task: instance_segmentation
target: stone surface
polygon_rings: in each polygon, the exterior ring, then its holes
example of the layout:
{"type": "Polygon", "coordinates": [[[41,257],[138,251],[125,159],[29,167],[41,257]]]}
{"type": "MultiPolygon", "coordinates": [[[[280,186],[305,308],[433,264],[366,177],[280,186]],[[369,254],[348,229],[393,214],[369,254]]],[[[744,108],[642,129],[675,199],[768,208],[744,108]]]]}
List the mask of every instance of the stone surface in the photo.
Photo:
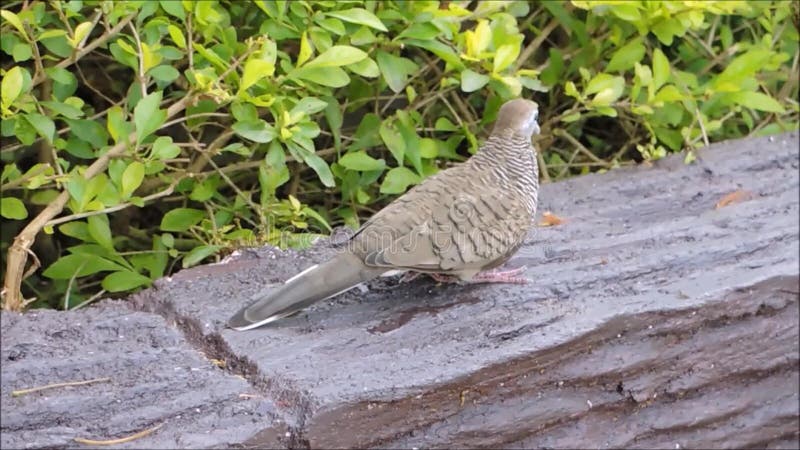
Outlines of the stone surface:
{"type": "MultiPolygon", "coordinates": [[[[327,241],[303,253],[272,249],[242,250],[222,263],[187,269],[134,296],[126,313],[115,303],[68,314],[45,313],[47,320],[3,314],[3,444],[27,431],[38,439],[32,446],[65,445],[76,433],[116,437],[146,428],[161,419],[182,429],[165,427],[136,444],[148,446],[214,447],[240,443],[245,446],[332,447],[681,448],[736,447],[797,448],[799,424],[798,349],[798,202],[798,133],[721,143],[699,152],[699,162],[685,167],[680,154],[647,166],[576,178],[542,186],[540,212],[548,210],[566,220],[555,227],[537,227],[507,267],[527,265],[528,285],[439,285],[423,277],[405,285],[390,277],[319,304],[298,315],[250,332],[226,330],[223,322],[253,294],[331,255],[336,247],[327,241]],[[77,350],[71,337],[58,337],[59,354],[73,355],[95,345],[98,360],[123,356],[115,370],[96,370],[90,357],[72,378],[121,377],[126,364],[146,365],[133,357],[162,351],[170,361],[195,358],[203,374],[191,399],[208,413],[186,419],[187,407],[142,388],[150,409],[134,406],[129,424],[115,424],[107,413],[92,417],[76,403],[77,419],[68,418],[65,432],[53,424],[60,410],[28,396],[7,399],[9,390],[70,378],[40,375],[30,381],[22,359],[6,370],[10,350],[71,322],[119,324],[124,317],[154,324],[119,332],[121,352],[98,346],[91,327],[77,350]],[[191,351],[192,347],[226,363],[224,371],[191,351]],[[6,426],[6,406],[14,402],[13,426],[6,426]],[[226,418],[232,431],[213,434],[226,418]],[[239,392],[258,394],[264,398],[238,399],[239,392]],[[738,200],[717,209],[724,198],[738,200]],[[49,413],[50,421],[32,418],[49,413]],[[212,438],[198,438],[207,429],[212,438]],[[7,371],[17,379],[8,384],[7,371]]],[[[47,374],[47,357],[54,368],[65,363],[33,345],[34,373],[47,374]]],[[[186,382],[166,370],[178,365],[174,361],[161,368],[164,388],[174,386],[177,398],[186,382]]],[[[122,388],[107,395],[126,402],[132,396],[122,388]]],[[[103,384],[70,389],[90,395],[103,384]]],[[[148,372],[133,372],[133,380],[146,381],[148,372]]],[[[65,394],[52,390],[52,399],[65,394]]]]}
{"type": "Polygon", "coordinates": [[[70,312],[39,310],[24,314],[2,312],[2,335],[0,399],[0,449],[84,447],[73,438],[104,440],[120,438],[160,425],[157,431],[143,438],[115,446],[122,448],[184,448],[227,447],[251,437],[255,424],[271,423],[276,418],[264,404],[266,399],[239,394],[258,394],[244,379],[225,373],[199,351],[188,344],[180,332],[157,315],[131,311],[124,303],[108,301],[99,306],[70,312]],[[109,380],[86,385],[54,388],[12,397],[12,391],[60,383],[108,378],[109,380]]]}

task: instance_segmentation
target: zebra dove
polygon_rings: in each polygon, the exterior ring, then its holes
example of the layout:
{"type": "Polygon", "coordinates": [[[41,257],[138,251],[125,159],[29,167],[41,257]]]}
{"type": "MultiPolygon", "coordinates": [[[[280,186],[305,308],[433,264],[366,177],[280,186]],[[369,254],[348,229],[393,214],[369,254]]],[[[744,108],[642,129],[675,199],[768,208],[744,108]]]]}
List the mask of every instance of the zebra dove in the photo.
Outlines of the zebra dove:
{"type": "Polygon", "coordinates": [[[500,109],[491,135],[479,151],[466,162],[435,174],[396,199],[372,217],[350,238],[345,249],[327,262],[313,266],[296,275],[274,290],[257,294],[253,302],[236,313],[227,323],[231,327],[240,330],[252,329],[297,312],[313,303],[337,295],[377,276],[406,271],[428,273],[439,279],[485,282],[516,282],[520,280],[510,275],[518,271],[496,272],[490,270],[501,265],[513,255],[522,243],[532,222],[536,210],[538,189],[538,164],[530,137],[539,133],[537,104],[529,100],[517,99],[505,103],[500,109]]]}

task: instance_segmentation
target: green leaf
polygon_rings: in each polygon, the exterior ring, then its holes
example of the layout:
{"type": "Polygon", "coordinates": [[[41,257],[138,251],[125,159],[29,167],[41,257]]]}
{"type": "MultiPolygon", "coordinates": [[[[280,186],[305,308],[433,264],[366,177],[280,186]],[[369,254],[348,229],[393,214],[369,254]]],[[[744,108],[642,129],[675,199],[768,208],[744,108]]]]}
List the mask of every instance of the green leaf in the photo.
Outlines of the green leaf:
{"type": "Polygon", "coordinates": [[[459,55],[449,46],[437,40],[429,40],[409,39],[404,41],[404,44],[415,46],[428,50],[458,70],[463,70],[465,67],[459,55]]]}
{"type": "Polygon", "coordinates": [[[407,38],[425,40],[431,40],[442,34],[441,30],[433,24],[429,22],[425,22],[423,23],[413,23],[398,35],[396,39],[407,38]]]}
{"type": "Polygon", "coordinates": [[[76,107],[69,104],[55,101],[41,101],[39,103],[57,114],[71,119],[76,119],[80,118],[83,114],[82,110],[76,107]]]}
{"type": "MultiPolygon", "coordinates": [[[[185,38],[181,29],[174,25],[170,24],[168,27],[168,31],[173,41],[179,49],[186,49],[186,42],[185,38]]],[[[177,3],[170,0],[168,3],[177,3]]]]}
{"type": "Polygon", "coordinates": [[[288,75],[291,78],[296,78],[313,82],[325,86],[337,88],[345,86],[350,83],[350,79],[344,70],[338,67],[305,67],[291,71],[288,75]]]}
{"type": "Polygon", "coordinates": [[[520,43],[515,44],[506,44],[499,47],[494,55],[493,64],[493,73],[499,73],[515,62],[520,52],[520,43]]]}
{"type": "MultiPolygon", "coordinates": [[[[270,199],[274,198],[276,189],[280,186],[286,183],[290,179],[290,175],[288,169],[283,161],[274,164],[270,163],[265,160],[259,167],[259,171],[258,178],[261,189],[261,204],[265,206],[270,199]]],[[[270,149],[271,154],[280,152],[279,158],[283,158],[282,150],[278,147],[274,147],[270,149]]]]}
{"type": "Polygon", "coordinates": [[[107,259],[95,255],[82,253],[77,253],[64,256],[60,258],[43,272],[43,275],[52,279],[69,279],[74,276],[81,277],[104,271],[110,271],[125,270],[124,267],[107,259]]]}
{"type": "Polygon", "coordinates": [[[337,35],[341,36],[346,34],[346,30],[344,24],[340,20],[333,18],[315,17],[315,22],[319,24],[323,28],[337,35]]]}
{"type": "Polygon", "coordinates": [[[109,137],[104,127],[99,123],[93,120],[85,119],[71,120],[73,119],[64,119],[70,127],[72,133],[80,139],[90,143],[94,148],[99,149],[106,145],[109,137]]]}
{"type": "Polygon", "coordinates": [[[166,119],[166,111],[158,109],[162,98],[162,91],[156,91],[141,99],[134,109],[134,120],[137,136],[137,144],[141,144],[143,140],[161,127],[164,123],[166,119]]]}
{"type": "Polygon", "coordinates": [[[8,108],[18,97],[21,94],[23,86],[24,78],[22,70],[19,66],[14,66],[13,68],[7,71],[0,85],[0,95],[3,109],[8,108]]]}
{"type": "Polygon", "coordinates": [[[74,36],[70,38],[67,38],[68,41],[73,48],[77,48],[81,41],[88,35],[92,28],[92,23],[87,21],[79,24],[75,27],[74,32],[74,36]]]}
{"type": "Polygon", "coordinates": [[[59,231],[65,235],[84,241],[90,241],[91,237],[88,231],[88,227],[87,223],[80,221],[71,222],[65,223],[59,226],[59,231]]]}
{"type": "Polygon", "coordinates": [[[641,61],[645,54],[646,50],[641,38],[638,38],[633,40],[616,51],[606,67],[606,71],[611,72],[619,72],[628,70],[634,67],[634,63],[641,61]]]}
{"type": "Polygon", "coordinates": [[[3,9],[0,14],[5,21],[9,23],[16,28],[21,35],[27,37],[27,34],[22,23],[17,14],[9,10],[3,9]]]}
{"type": "Polygon", "coordinates": [[[394,126],[392,124],[388,118],[380,124],[379,133],[383,142],[392,154],[398,164],[402,165],[404,161],[405,149],[405,142],[399,130],[394,126]]]}
{"type": "Polygon", "coordinates": [[[27,146],[31,145],[35,142],[36,138],[36,130],[32,127],[28,121],[20,118],[12,121],[3,120],[2,123],[4,124],[13,123],[14,128],[12,132],[20,142],[27,146]]]}
{"type": "Polygon", "coordinates": [[[88,230],[89,235],[101,246],[109,250],[114,251],[112,236],[107,215],[103,214],[99,215],[89,216],[87,220],[88,230]]]}
{"type": "Polygon", "coordinates": [[[243,75],[240,84],[239,90],[244,91],[262,79],[271,76],[274,72],[275,68],[273,64],[262,59],[252,58],[245,64],[243,75]]]}
{"type": "Polygon", "coordinates": [[[233,131],[240,136],[252,141],[260,143],[268,143],[272,141],[276,135],[276,132],[273,126],[269,125],[266,121],[260,119],[253,121],[240,121],[233,124],[232,127],[233,131]]]}
{"type": "Polygon", "coordinates": [[[296,104],[290,111],[290,116],[295,117],[310,116],[325,109],[328,105],[328,103],[317,98],[311,97],[305,97],[296,104]]]}
{"type": "Polygon", "coordinates": [[[347,22],[363,25],[382,31],[386,32],[388,31],[384,24],[373,13],[361,8],[354,8],[350,9],[337,11],[332,11],[325,13],[328,16],[337,18],[347,22]]]}
{"type": "Polygon", "coordinates": [[[461,90],[464,92],[473,92],[478,90],[485,86],[491,78],[487,75],[480,74],[468,69],[461,72],[461,90]]]}
{"type": "Polygon", "coordinates": [[[313,169],[317,174],[322,182],[327,187],[335,187],[335,182],[329,166],[323,159],[314,153],[307,152],[309,153],[303,155],[303,159],[307,165],[313,169]]]}
{"type": "Polygon", "coordinates": [[[178,18],[182,21],[185,20],[185,13],[183,5],[183,2],[179,1],[169,0],[160,0],[159,3],[162,9],[170,15],[174,17],[178,18]]]}
{"type": "Polygon", "coordinates": [[[658,48],[656,48],[653,53],[652,69],[653,75],[653,85],[655,90],[657,90],[669,80],[670,74],[670,63],[662,51],[658,48]]]}
{"type": "Polygon", "coordinates": [[[145,166],[140,161],[132,161],[123,172],[121,181],[122,185],[122,197],[125,199],[129,198],[133,193],[141,184],[144,178],[145,172],[145,166]]]}
{"type": "Polygon", "coordinates": [[[161,65],[154,67],[148,71],[148,74],[158,81],[166,83],[170,83],[179,77],[180,75],[179,71],[173,67],[169,65],[161,65]]]}
{"type": "Polygon", "coordinates": [[[674,85],[670,84],[665,86],[655,95],[653,99],[650,103],[668,102],[673,102],[683,100],[685,97],[674,85]]]}
{"type": "Polygon", "coordinates": [[[608,6],[611,12],[619,18],[629,22],[636,22],[641,20],[641,15],[635,3],[626,3],[616,3],[608,6]]]}
{"type": "Polygon", "coordinates": [[[166,213],[162,219],[160,227],[163,231],[167,231],[180,232],[185,231],[202,220],[205,215],[205,212],[201,210],[190,208],[177,208],[166,213]]]}
{"type": "Polygon", "coordinates": [[[357,48],[344,45],[336,45],[331,47],[317,57],[306,64],[303,68],[330,67],[337,67],[344,66],[358,62],[368,57],[367,53],[357,48]]]}
{"type": "Polygon", "coordinates": [[[203,182],[196,183],[189,197],[192,200],[200,202],[204,202],[212,198],[215,193],[219,181],[219,177],[211,176],[202,181],[203,182]]]}
{"type": "Polygon", "coordinates": [[[713,86],[718,90],[723,84],[730,83],[736,85],[740,85],[746,78],[751,77],[767,63],[772,55],[772,51],[758,48],[754,48],[739,56],[729,63],[725,70],[714,79],[713,86]]]}
{"type": "Polygon", "coordinates": [[[419,153],[422,158],[428,159],[437,158],[438,154],[439,141],[429,138],[424,138],[420,140],[420,149],[419,153]]]}
{"type": "Polygon", "coordinates": [[[121,137],[125,136],[129,124],[126,123],[123,111],[120,106],[115,105],[108,109],[106,126],[108,131],[115,143],[119,141],[121,137]]]}
{"type": "Polygon", "coordinates": [[[55,124],[49,117],[36,113],[30,113],[22,117],[24,117],[30,123],[40,136],[44,138],[50,143],[52,143],[55,135],[55,124]]]}
{"type": "Polygon", "coordinates": [[[409,76],[419,70],[418,66],[412,61],[406,58],[393,55],[383,51],[379,50],[376,55],[377,64],[384,79],[392,91],[396,93],[402,92],[408,82],[409,76]]]}
{"type": "Polygon", "coordinates": [[[104,289],[109,292],[122,292],[131,290],[141,286],[148,285],[151,283],[151,279],[134,271],[126,270],[121,270],[108,275],[102,280],[101,284],[104,289]]]}
{"type": "Polygon", "coordinates": [[[377,40],[371,29],[365,26],[362,26],[354,33],[350,37],[350,41],[351,45],[357,46],[361,46],[368,45],[375,43],[377,40]]]}
{"type": "Polygon", "coordinates": [[[308,31],[303,31],[301,35],[300,43],[300,47],[295,64],[297,67],[301,66],[312,56],[313,52],[313,48],[308,38],[308,31]]]}
{"type": "MultiPolygon", "coordinates": [[[[153,143],[151,153],[151,157],[160,160],[168,160],[177,157],[181,151],[179,145],[174,144],[171,137],[167,136],[159,136],[153,143]]],[[[123,176],[123,184],[124,182],[124,174],[123,176]]]]}
{"type": "Polygon", "coordinates": [[[44,31],[37,36],[37,41],[40,41],[53,38],[62,37],[66,37],[66,31],[61,29],[51,29],[44,31]]]}
{"type": "Polygon", "coordinates": [[[423,175],[420,151],[420,139],[416,131],[415,124],[410,116],[406,111],[401,109],[396,112],[398,119],[396,123],[398,130],[403,138],[405,151],[404,155],[407,160],[412,163],[418,174],[423,175]]]}
{"type": "Polygon", "coordinates": [[[734,102],[745,107],[767,112],[782,113],[786,112],[783,106],[776,100],[768,95],[757,92],[751,92],[737,92],[728,94],[728,97],[734,102]]]}
{"type": "Polygon", "coordinates": [[[524,87],[530,90],[540,92],[545,92],[543,93],[549,92],[549,88],[543,84],[541,80],[524,76],[519,76],[519,80],[524,87]]]}
{"type": "Polygon", "coordinates": [[[348,153],[341,157],[337,163],[348,169],[359,171],[368,171],[383,170],[386,165],[384,159],[376,159],[370,156],[364,151],[357,151],[348,153]]]}
{"type": "Polygon", "coordinates": [[[592,100],[593,106],[607,106],[614,102],[622,95],[625,85],[625,80],[621,77],[614,77],[604,73],[599,73],[588,84],[585,93],[587,95],[596,94],[592,100]]]}
{"type": "Polygon", "coordinates": [[[183,257],[182,264],[182,268],[188,268],[193,266],[200,262],[204,259],[218,252],[222,247],[218,245],[203,245],[194,248],[187,254],[183,257]]]}
{"type": "Polygon", "coordinates": [[[404,192],[407,190],[408,186],[419,183],[421,179],[416,173],[405,167],[397,167],[388,171],[380,187],[380,192],[386,194],[399,194],[404,192]]]}
{"type": "Polygon", "coordinates": [[[326,97],[325,99],[327,103],[325,110],[325,116],[334,139],[334,147],[339,151],[341,144],[341,129],[343,122],[343,115],[338,101],[333,97],[326,97]]]}
{"type": "Polygon", "coordinates": [[[27,43],[19,43],[15,44],[12,50],[12,56],[15,62],[21,62],[28,61],[32,56],[32,52],[31,45],[27,43]]]}
{"type": "Polygon", "coordinates": [[[381,75],[379,68],[375,61],[370,58],[366,58],[358,62],[351,64],[347,66],[350,70],[357,74],[367,78],[373,78],[377,77],[381,75]]]}
{"type": "Polygon", "coordinates": [[[350,146],[351,149],[364,149],[373,147],[381,144],[381,137],[373,131],[381,126],[381,119],[375,114],[371,112],[366,114],[365,114],[358,126],[354,135],[352,136],[353,142],[350,146]]]}
{"type": "Polygon", "coordinates": [[[15,220],[21,220],[27,218],[28,214],[26,209],[22,201],[13,197],[3,197],[0,201],[0,215],[5,218],[15,220]]]}
{"type": "Polygon", "coordinates": [[[656,22],[651,28],[651,30],[662,44],[666,46],[671,46],[674,36],[682,36],[686,30],[679,19],[673,17],[668,19],[662,19],[656,22]]]}

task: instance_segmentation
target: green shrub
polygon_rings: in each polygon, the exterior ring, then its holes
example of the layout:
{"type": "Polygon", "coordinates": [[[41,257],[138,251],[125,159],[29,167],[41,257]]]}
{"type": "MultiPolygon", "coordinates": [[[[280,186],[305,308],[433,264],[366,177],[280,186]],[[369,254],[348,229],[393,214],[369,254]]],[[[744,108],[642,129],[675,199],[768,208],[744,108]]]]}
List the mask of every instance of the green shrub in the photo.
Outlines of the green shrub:
{"type": "Polygon", "coordinates": [[[166,1],[72,2],[10,2],[2,8],[2,153],[2,251],[6,268],[4,307],[19,310],[22,292],[39,306],[75,307],[107,293],[126,292],[151,284],[156,278],[243,245],[305,246],[337,225],[359,226],[360,221],[429,175],[474,153],[502,102],[522,95],[541,103],[542,135],[537,138],[544,181],[658,158],[672,151],[690,150],[711,141],[798,128],[798,6],[792,2],[680,1],[481,2],[471,11],[465,1],[282,1],[266,2],[166,1]]]}

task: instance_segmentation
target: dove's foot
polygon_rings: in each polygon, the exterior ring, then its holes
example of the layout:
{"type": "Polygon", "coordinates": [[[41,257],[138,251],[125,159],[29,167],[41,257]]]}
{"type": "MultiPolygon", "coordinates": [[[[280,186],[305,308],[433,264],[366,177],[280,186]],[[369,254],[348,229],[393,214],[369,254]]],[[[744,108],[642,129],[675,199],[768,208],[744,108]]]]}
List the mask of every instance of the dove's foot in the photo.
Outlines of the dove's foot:
{"type": "Polygon", "coordinates": [[[440,283],[446,283],[450,284],[454,283],[458,283],[462,280],[459,277],[452,275],[436,273],[428,273],[428,275],[436,281],[440,283]]]}
{"type": "Polygon", "coordinates": [[[422,273],[423,272],[407,271],[400,278],[399,282],[402,283],[407,283],[412,281],[419,277],[422,273]]]}
{"type": "Polygon", "coordinates": [[[470,281],[470,283],[501,283],[522,284],[526,284],[530,281],[526,278],[518,276],[526,270],[527,266],[521,266],[521,267],[504,271],[499,271],[495,270],[477,273],[470,281]]]}
{"type": "Polygon", "coordinates": [[[481,272],[475,275],[472,279],[465,281],[457,276],[448,274],[408,271],[401,277],[400,282],[403,283],[409,282],[417,278],[424,273],[439,283],[453,284],[458,283],[466,283],[470,284],[485,283],[499,283],[526,284],[530,281],[526,278],[518,276],[528,268],[524,266],[517,268],[504,271],[498,271],[496,270],[481,272]]]}

